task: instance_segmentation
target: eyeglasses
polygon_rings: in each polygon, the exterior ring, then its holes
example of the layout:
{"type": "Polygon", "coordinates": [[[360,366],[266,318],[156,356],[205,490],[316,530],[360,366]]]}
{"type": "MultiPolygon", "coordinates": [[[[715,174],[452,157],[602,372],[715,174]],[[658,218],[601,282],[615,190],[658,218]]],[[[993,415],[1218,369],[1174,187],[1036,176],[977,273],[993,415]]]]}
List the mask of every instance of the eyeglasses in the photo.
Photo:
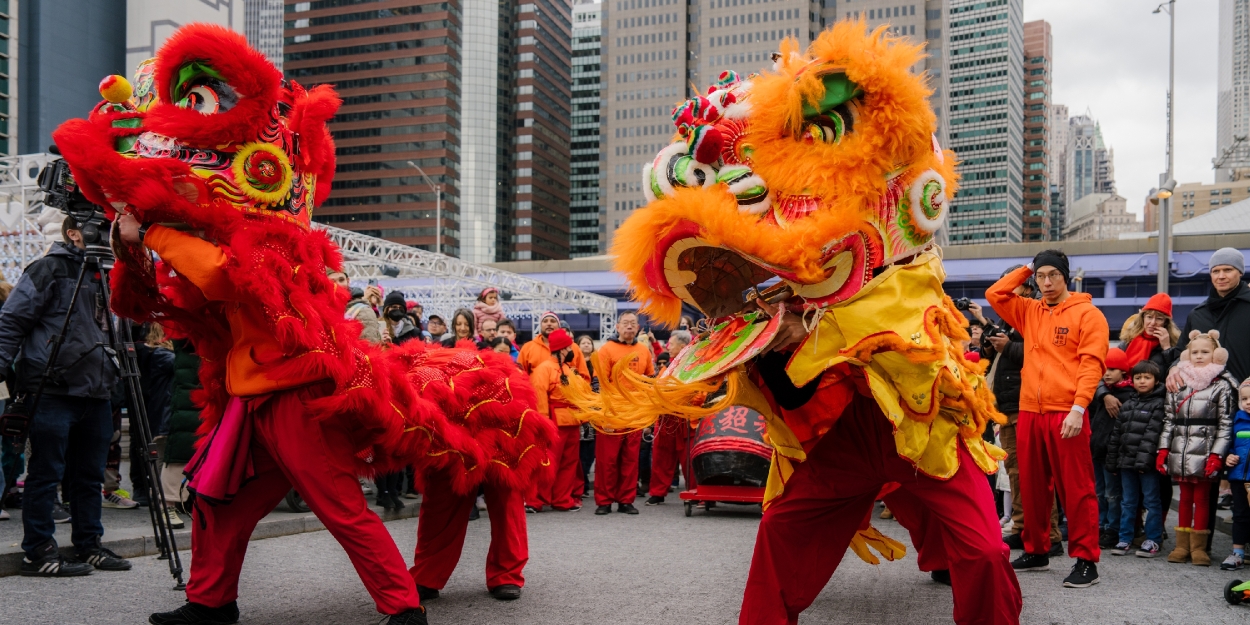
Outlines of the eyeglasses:
{"type": "Polygon", "coordinates": [[[1034,277],[1039,283],[1042,281],[1063,281],[1063,273],[1056,271],[1054,272],[1040,273],[1036,273],[1034,277]]]}

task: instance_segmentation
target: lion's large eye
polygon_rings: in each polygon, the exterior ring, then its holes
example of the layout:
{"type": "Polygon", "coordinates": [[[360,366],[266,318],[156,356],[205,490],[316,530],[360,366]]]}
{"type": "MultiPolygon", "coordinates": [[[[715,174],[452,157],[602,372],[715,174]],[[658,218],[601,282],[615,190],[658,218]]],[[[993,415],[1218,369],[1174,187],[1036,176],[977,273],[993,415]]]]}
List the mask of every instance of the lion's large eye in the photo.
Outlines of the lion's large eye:
{"type": "Polygon", "coordinates": [[[837,106],[823,114],[812,116],[806,118],[802,140],[809,144],[837,144],[841,142],[844,136],[853,131],[855,120],[855,111],[853,102],[847,102],[837,106]]]}
{"type": "Polygon", "coordinates": [[[225,112],[231,109],[237,101],[237,96],[227,84],[217,79],[205,77],[192,84],[181,99],[177,102],[177,106],[193,110],[208,115],[225,112]]]}

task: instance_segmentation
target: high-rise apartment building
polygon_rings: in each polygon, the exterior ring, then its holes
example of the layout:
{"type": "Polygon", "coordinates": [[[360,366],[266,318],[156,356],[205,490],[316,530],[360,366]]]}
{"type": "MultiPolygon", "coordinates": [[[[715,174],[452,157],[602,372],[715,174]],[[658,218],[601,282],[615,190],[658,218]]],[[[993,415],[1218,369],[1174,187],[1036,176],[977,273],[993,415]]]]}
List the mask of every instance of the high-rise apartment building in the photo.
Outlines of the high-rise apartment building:
{"type": "Polygon", "coordinates": [[[1024,101],[1022,0],[951,0],[948,21],[948,91],[946,95],[949,131],[949,147],[955,151],[961,164],[961,188],[951,202],[952,213],[947,222],[950,240],[954,244],[1021,241],[1023,225],[1023,146],[1024,101]]]}
{"type": "Polygon", "coordinates": [[[471,1],[447,3],[430,0],[318,0],[310,3],[285,0],[284,51],[286,74],[307,84],[332,83],[345,102],[330,127],[337,143],[338,165],[332,195],[314,219],[404,243],[457,256],[475,262],[562,258],[568,255],[568,220],[570,6],[563,0],[540,0],[530,3],[471,1]]]}
{"type": "Polygon", "coordinates": [[[1050,24],[1043,20],[1024,23],[1024,168],[1022,173],[1024,182],[1024,204],[1022,241],[1046,241],[1051,236],[1049,126],[1051,122],[1050,99],[1052,84],[1052,40],[1050,24]]]}
{"type": "MultiPolygon", "coordinates": [[[[948,0],[823,0],[815,3],[798,0],[605,0],[603,4],[603,127],[602,190],[604,245],[631,212],[644,204],[641,169],[673,136],[672,107],[692,95],[691,88],[701,91],[722,71],[733,70],[745,75],[771,67],[771,56],[787,36],[794,37],[806,47],[820,32],[838,20],[863,18],[870,26],[888,25],[893,34],[928,43],[929,57],[913,69],[929,73],[935,107],[941,111],[946,86],[943,42],[948,0]]],[[[947,117],[939,111],[940,122],[947,117]]]]}
{"type": "Polygon", "coordinates": [[[1250,0],[1220,0],[1218,11],[1217,110],[1216,183],[1250,178],[1250,140],[1245,138],[1250,135],[1250,0]]]}
{"type": "Polygon", "coordinates": [[[1061,240],[1066,222],[1066,172],[1069,123],[1069,113],[1066,105],[1052,103],[1050,109],[1048,170],[1050,181],[1050,240],[1055,241],[1061,240]]]}
{"type": "Polygon", "coordinates": [[[1070,210],[1078,200],[1091,193],[1115,194],[1115,188],[1113,158],[1113,151],[1106,147],[1099,124],[1088,113],[1071,117],[1069,121],[1068,140],[1066,154],[1065,204],[1070,210]]]}
{"type": "Polygon", "coordinates": [[[580,0],[572,8],[573,37],[572,44],[572,107],[570,177],[570,257],[596,256],[604,251],[600,248],[601,123],[601,58],[602,5],[599,0],[580,0]]]}
{"type": "Polygon", "coordinates": [[[244,0],[244,22],[243,31],[250,45],[265,55],[280,71],[283,66],[283,23],[284,5],[283,0],[244,0]]]}

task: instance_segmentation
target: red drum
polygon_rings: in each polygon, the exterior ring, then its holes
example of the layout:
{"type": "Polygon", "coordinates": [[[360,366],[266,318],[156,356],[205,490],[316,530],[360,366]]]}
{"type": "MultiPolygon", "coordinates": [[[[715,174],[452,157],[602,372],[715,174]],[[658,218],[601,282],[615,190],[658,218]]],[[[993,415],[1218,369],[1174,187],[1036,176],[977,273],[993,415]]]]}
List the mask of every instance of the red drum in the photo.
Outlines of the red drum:
{"type": "Polygon", "coordinates": [[[732,406],[701,420],[691,453],[694,472],[698,486],[740,486],[763,487],[767,479],[773,451],[770,445],[763,440],[766,427],[763,417],[757,412],[744,406],[732,406]]]}

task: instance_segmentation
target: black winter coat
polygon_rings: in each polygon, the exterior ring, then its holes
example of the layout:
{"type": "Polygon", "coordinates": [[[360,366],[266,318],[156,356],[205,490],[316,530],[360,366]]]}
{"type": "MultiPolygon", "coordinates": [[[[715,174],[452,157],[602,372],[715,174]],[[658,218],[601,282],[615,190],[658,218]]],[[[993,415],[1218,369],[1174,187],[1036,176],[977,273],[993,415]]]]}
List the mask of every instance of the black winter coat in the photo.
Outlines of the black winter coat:
{"type": "Polygon", "coordinates": [[[165,449],[165,463],[184,464],[188,463],[193,455],[200,421],[200,408],[191,401],[191,392],[200,388],[199,373],[200,359],[189,342],[184,340],[175,340],[174,345],[174,366],[170,405],[170,415],[168,423],[168,438],[165,449]]]}
{"type": "Polygon", "coordinates": [[[993,379],[993,391],[996,398],[998,411],[1004,414],[1019,413],[1019,396],[1021,388],[1021,372],[1024,362],[1024,344],[1023,337],[1013,328],[1004,322],[1000,322],[1000,326],[1007,334],[1010,341],[1003,351],[996,356],[995,368],[993,379]]]}
{"type": "Polygon", "coordinates": [[[1158,446],[1164,418],[1166,391],[1164,385],[1160,384],[1150,394],[1143,396],[1137,393],[1125,401],[1113,429],[1108,447],[1105,466],[1108,471],[1117,472],[1125,470],[1142,471],[1154,471],[1158,446]]]}
{"type": "Polygon", "coordinates": [[[1221,331],[1220,342],[1229,351],[1229,359],[1225,370],[1239,382],[1250,376],[1250,330],[1250,288],[1244,283],[1224,297],[1220,297],[1213,289],[1207,300],[1200,304],[1188,315],[1185,327],[1176,347],[1178,352],[1183,351],[1189,341],[1189,333],[1194,329],[1204,332],[1214,329],[1221,331]]]}
{"type": "MultiPolygon", "coordinates": [[[[10,365],[17,365],[17,389],[34,392],[50,355],[52,337],[60,333],[84,258],[84,252],[71,245],[56,243],[47,254],[27,267],[0,311],[0,368],[7,376],[10,365]]],[[[105,350],[108,340],[103,328],[104,303],[100,301],[100,288],[97,282],[86,278],[80,288],[68,329],[44,393],[87,398],[108,399],[117,380],[118,371],[113,359],[105,350]]]]}
{"type": "Polygon", "coordinates": [[[1090,443],[1092,457],[1097,462],[1105,462],[1112,433],[1117,421],[1107,411],[1104,400],[1107,395],[1111,395],[1123,402],[1136,395],[1136,391],[1129,385],[1117,388],[1108,388],[1105,384],[1100,383],[1091,406],[1090,429],[1091,436],[1090,443]]]}

